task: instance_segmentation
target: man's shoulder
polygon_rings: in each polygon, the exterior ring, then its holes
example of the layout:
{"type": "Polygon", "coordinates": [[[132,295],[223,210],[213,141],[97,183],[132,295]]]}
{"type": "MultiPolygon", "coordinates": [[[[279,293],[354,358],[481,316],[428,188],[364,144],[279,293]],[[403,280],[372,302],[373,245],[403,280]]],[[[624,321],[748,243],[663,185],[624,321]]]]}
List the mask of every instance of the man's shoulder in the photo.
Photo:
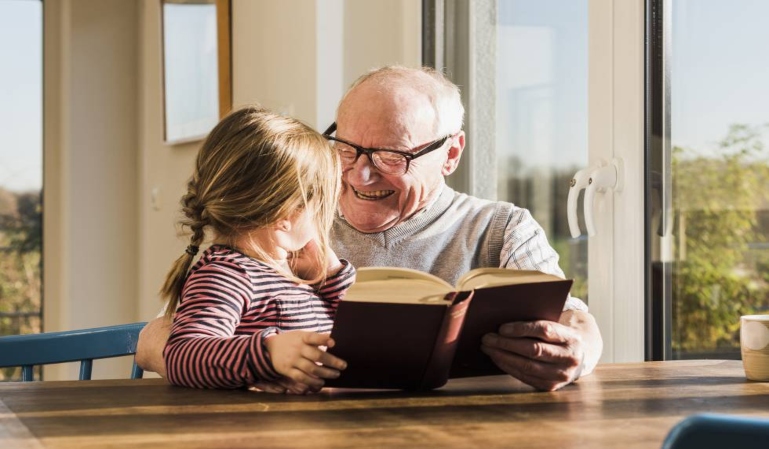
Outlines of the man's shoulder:
{"type": "Polygon", "coordinates": [[[486,199],[465,193],[456,191],[450,189],[451,199],[451,206],[458,209],[499,211],[511,215],[523,209],[510,202],[498,200],[494,200],[486,199]]]}

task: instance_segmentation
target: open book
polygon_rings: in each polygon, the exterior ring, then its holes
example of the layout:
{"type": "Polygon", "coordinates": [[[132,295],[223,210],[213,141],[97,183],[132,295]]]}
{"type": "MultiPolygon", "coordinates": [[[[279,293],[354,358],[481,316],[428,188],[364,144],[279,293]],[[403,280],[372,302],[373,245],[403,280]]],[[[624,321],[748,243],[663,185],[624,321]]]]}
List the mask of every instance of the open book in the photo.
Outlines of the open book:
{"type": "Polygon", "coordinates": [[[444,385],[449,378],[503,374],[480,349],[482,335],[498,331],[500,325],[508,322],[542,320],[558,321],[573,281],[540,272],[494,268],[479,268],[466,273],[454,287],[436,276],[407,268],[377,267],[358,268],[356,281],[339,304],[331,335],[336,344],[329,352],[345,360],[349,364],[338,379],[326,380],[326,386],[354,388],[433,389],[444,385]]]}

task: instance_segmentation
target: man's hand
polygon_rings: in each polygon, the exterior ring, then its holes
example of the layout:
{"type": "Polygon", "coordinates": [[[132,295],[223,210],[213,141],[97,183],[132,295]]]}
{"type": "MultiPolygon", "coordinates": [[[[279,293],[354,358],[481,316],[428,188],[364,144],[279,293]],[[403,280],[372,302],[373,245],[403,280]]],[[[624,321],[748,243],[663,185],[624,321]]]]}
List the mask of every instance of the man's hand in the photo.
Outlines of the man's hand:
{"type": "Polygon", "coordinates": [[[544,391],[554,391],[575,381],[581,376],[590,373],[599,359],[602,348],[602,341],[596,325],[591,315],[577,311],[567,311],[562,314],[560,323],[543,321],[508,323],[501,326],[498,334],[488,334],[483,338],[481,349],[505,372],[527,384],[544,391]]]}
{"type": "Polygon", "coordinates": [[[346,362],[324,351],[321,346],[332,347],[334,342],[329,335],[313,332],[294,331],[277,334],[265,340],[265,345],[269,351],[273,367],[279,373],[294,382],[285,382],[281,384],[289,392],[297,394],[303,394],[310,391],[319,391],[325,383],[323,379],[336,378],[340,375],[340,370],[346,369],[346,362]]]}
{"type": "Polygon", "coordinates": [[[139,335],[135,357],[136,363],[146,371],[154,372],[165,378],[166,376],[166,369],[163,352],[170,333],[172,321],[164,316],[152,320],[143,328],[139,335]]]}

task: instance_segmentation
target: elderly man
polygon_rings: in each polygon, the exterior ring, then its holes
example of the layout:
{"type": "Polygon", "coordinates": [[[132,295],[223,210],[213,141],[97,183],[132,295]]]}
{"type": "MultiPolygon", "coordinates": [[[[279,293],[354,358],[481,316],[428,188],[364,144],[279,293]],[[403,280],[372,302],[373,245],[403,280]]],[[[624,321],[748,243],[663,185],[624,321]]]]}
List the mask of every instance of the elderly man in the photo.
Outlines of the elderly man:
{"type": "MultiPolygon", "coordinates": [[[[458,88],[435,70],[398,67],[384,67],[364,75],[349,90],[339,105],[336,123],[325,133],[340,155],[343,167],[339,214],[332,232],[332,245],[337,254],[358,266],[402,266],[430,272],[452,283],[470,269],[483,266],[497,266],[512,269],[534,269],[562,276],[557,254],[548,243],[544,232],[528,211],[508,203],[487,201],[455,192],[443,182],[458,166],[465,144],[465,135],[462,129],[464,111],[458,88]]],[[[554,391],[592,371],[602,352],[602,340],[595,321],[582,301],[570,297],[558,323],[543,321],[509,323],[500,327],[498,333],[485,335],[481,348],[502,370],[537,389],[554,391]]],[[[161,354],[169,325],[160,318],[150,323],[140,337],[136,361],[146,369],[164,374],[165,370],[161,354]]]]}

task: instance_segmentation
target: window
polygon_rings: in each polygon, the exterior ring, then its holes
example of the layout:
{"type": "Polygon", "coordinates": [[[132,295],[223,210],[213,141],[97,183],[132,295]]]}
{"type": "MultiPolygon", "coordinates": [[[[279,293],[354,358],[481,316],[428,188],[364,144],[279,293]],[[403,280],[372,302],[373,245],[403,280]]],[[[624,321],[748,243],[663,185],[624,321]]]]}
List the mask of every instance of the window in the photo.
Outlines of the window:
{"type": "Polygon", "coordinates": [[[508,200],[531,210],[560,254],[565,274],[577,280],[574,296],[585,296],[584,285],[590,293],[590,307],[604,335],[604,361],[683,358],[739,358],[739,315],[769,312],[769,120],[769,65],[763,45],[769,38],[763,19],[769,15],[769,3],[758,0],[657,0],[633,3],[623,0],[481,0],[475,1],[425,0],[427,62],[448,69],[449,76],[463,88],[467,111],[468,149],[456,187],[473,195],[508,200]],[[576,169],[598,166],[622,160],[622,186],[599,195],[591,215],[602,225],[594,236],[569,239],[564,206],[568,180],[576,169]]]}
{"type": "Polygon", "coordinates": [[[569,182],[575,172],[587,165],[587,106],[588,26],[587,1],[557,1],[500,0],[497,4],[496,43],[496,108],[497,198],[528,209],[545,230],[550,241],[561,257],[560,263],[567,276],[575,279],[572,295],[587,300],[587,236],[571,239],[566,216],[566,204],[569,182]]]}
{"type": "MultiPolygon", "coordinates": [[[[4,66],[0,73],[0,139],[3,143],[0,147],[0,335],[41,332],[42,207],[41,203],[42,181],[42,2],[35,0],[0,1],[0,60],[4,66]]],[[[0,380],[13,376],[13,370],[0,371],[0,380]]]]}
{"type": "Polygon", "coordinates": [[[571,238],[566,217],[569,183],[574,173],[587,165],[588,150],[588,0],[510,0],[466,2],[433,0],[425,2],[423,59],[426,64],[444,68],[449,76],[462,90],[466,111],[467,148],[457,173],[448,179],[448,183],[458,190],[482,197],[507,201],[528,209],[544,229],[551,244],[560,255],[560,264],[566,275],[576,281],[571,294],[587,301],[587,237],[571,238]]]}
{"type": "Polygon", "coordinates": [[[659,86],[657,113],[669,135],[663,135],[655,160],[670,162],[657,164],[654,172],[661,188],[655,195],[660,206],[651,227],[652,264],[656,273],[654,294],[661,299],[655,313],[665,318],[659,324],[661,333],[657,358],[739,358],[739,316],[745,314],[769,312],[769,114],[769,65],[764,47],[769,35],[763,19],[769,15],[769,4],[756,0],[725,2],[714,0],[675,0],[656,3],[662,12],[658,25],[662,54],[669,73],[664,76],[660,65],[656,75],[670,82],[659,86]]]}

